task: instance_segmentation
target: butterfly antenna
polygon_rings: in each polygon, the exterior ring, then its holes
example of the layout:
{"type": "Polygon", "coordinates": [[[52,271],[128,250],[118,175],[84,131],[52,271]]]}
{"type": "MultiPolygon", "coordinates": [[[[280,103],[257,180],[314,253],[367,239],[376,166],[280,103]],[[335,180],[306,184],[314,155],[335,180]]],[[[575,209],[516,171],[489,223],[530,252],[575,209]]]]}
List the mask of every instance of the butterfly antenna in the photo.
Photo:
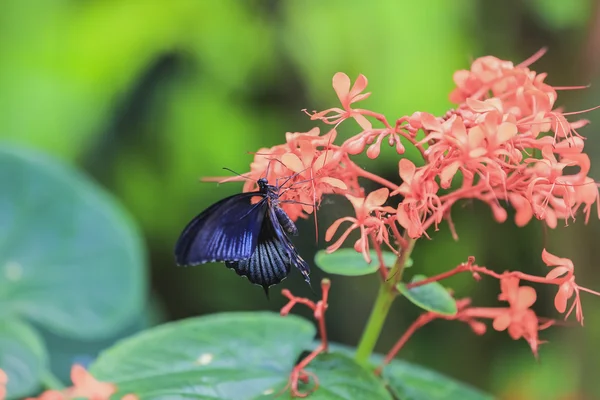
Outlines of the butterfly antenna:
{"type": "Polygon", "coordinates": [[[243,178],[254,181],[255,180],[247,176],[245,176],[232,170],[232,169],[225,167],[223,167],[223,169],[228,171],[243,178]]]}
{"type": "Polygon", "coordinates": [[[274,159],[269,158],[269,163],[268,161],[267,167],[265,171],[265,175],[264,178],[268,180],[268,176],[271,163],[274,159]]]}

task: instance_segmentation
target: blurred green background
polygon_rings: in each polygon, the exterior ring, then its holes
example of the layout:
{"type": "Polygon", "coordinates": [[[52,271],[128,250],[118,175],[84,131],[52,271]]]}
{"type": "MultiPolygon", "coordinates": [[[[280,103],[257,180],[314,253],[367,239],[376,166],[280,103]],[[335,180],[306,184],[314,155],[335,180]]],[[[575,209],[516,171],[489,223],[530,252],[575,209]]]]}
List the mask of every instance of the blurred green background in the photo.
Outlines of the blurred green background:
{"type": "MultiPolygon", "coordinates": [[[[468,68],[472,59],[489,54],[518,63],[546,45],[550,51],[531,68],[549,73],[548,83],[560,86],[593,84],[587,91],[561,92],[557,105],[572,111],[600,105],[600,2],[591,0],[411,1],[351,2],[347,1],[109,0],[4,0],[0,6],[0,139],[40,149],[84,170],[121,200],[141,226],[149,253],[151,321],[165,321],[220,311],[278,309],[285,303],[275,289],[269,302],[261,290],[220,265],[175,268],[172,253],[174,242],[188,220],[216,200],[239,191],[241,184],[199,183],[201,176],[224,176],[223,166],[241,172],[247,171],[254,150],[283,142],[285,132],[307,131],[314,126],[301,109],[318,110],[338,105],[330,81],[335,72],[367,75],[372,96],[360,106],[384,113],[392,120],[419,110],[441,115],[451,107],[447,97],[453,87],[452,74],[458,69],[468,68]]],[[[437,322],[421,330],[399,355],[507,398],[558,399],[600,398],[597,374],[600,369],[600,299],[583,294],[586,327],[555,327],[541,334],[546,341],[536,362],[524,341],[513,342],[506,333],[491,331],[479,338],[459,323],[437,322]]],[[[537,221],[523,229],[493,223],[489,209],[474,202],[453,212],[460,240],[454,243],[445,227],[416,246],[413,272],[435,274],[476,255],[478,263],[497,270],[514,269],[541,275],[547,272],[540,258],[542,248],[575,261],[579,283],[600,289],[598,233],[600,226],[595,216],[587,227],[581,218],[566,228],[546,232],[537,221]]],[[[355,345],[376,294],[377,276],[363,279],[334,277],[328,323],[331,340],[355,345]]],[[[313,220],[298,222],[302,235],[295,243],[307,261],[326,244],[322,241],[327,224],[350,210],[343,198],[332,198],[319,210],[319,242],[315,244],[313,220]]],[[[402,299],[395,306],[376,350],[385,352],[420,312],[402,299]]],[[[459,297],[471,296],[478,305],[496,305],[497,281],[474,282],[466,275],[448,281],[459,297]]],[[[593,123],[582,130],[593,165],[591,176],[600,178],[600,110],[586,115],[593,123]]],[[[56,350],[52,361],[60,370],[59,358],[68,363],[93,356],[86,343],[60,343],[58,338],[46,337],[56,350]]],[[[375,161],[359,158],[360,166],[397,182],[397,157],[391,148],[375,161]]],[[[554,289],[541,288],[536,312],[553,317],[554,289]]],[[[296,271],[279,288],[290,288],[295,294],[313,296],[296,271]]],[[[341,129],[342,136],[354,133],[350,125],[341,129]]],[[[314,283],[324,274],[314,268],[314,283]]]]}

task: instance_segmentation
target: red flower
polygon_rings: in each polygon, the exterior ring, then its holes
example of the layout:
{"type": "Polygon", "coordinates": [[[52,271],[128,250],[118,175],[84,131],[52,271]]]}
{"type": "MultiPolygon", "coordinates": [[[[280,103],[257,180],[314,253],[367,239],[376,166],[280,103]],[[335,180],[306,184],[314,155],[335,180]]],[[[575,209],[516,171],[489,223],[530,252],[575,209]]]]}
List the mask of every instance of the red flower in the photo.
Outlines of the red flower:
{"type": "Polygon", "coordinates": [[[333,252],[340,247],[351,232],[356,229],[360,229],[361,236],[355,243],[354,248],[357,252],[361,252],[366,261],[370,264],[371,260],[369,249],[369,234],[374,233],[377,241],[380,243],[386,243],[393,251],[393,248],[390,243],[387,230],[385,226],[385,221],[382,214],[396,212],[392,207],[384,207],[383,205],[388,197],[390,191],[386,187],[372,192],[365,198],[361,198],[350,195],[345,195],[354,207],[356,217],[344,217],[337,220],[327,229],[325,240],[330,242],[342,223],[347,222],[351,222],[351,224],[338,239],[338,240],[327,248],[327,252],[333,252]]]}
{"type": "Polygon", "coordinates": [[[548,252],[544,249],[542,253],[542,259],[547,266],[554,267],[546,276],[546,278],[559,286],[558,291],[555,297],[554,305],[558,312],[563,313],[567,310],[567,304],[569,299],[575,295],[575,299],[569,310],[565,316],[565,320],[575,308],[576,320],[582,324],[584,319],[579,292],[581,290],[600,296],[600,293],[591,290],[580,286],[575,282],[574,269],[573,263],[570,259],[558,257],[548,252]]]}
{"type": "Polygon", "coordinates": [[[441,203],[437,195],[438,187],[437,183],[432,179],[426,176],[426,169],[422,168],[417,168],[412,162],[407,159],[401,159],[399,163],[399,174],[403,182],[401,186],[392,192],[392,195],[400,194],[404,196],[404,200],[399,204],[396,214],[398,223],[407,230],[408,234],[412,238],[416,238],[426,234],[424,223],[427,216],[433,214],[438,222],[441,221],[443,215],[440,211],[441,207],[441,203]]]}
{"type": "Polygon", "coordinates": [[[0,370],[0,400],[4,400],[6,396],[6,386],[8,382],[8,377],[6,373],[1,369],[0,370]]]}
{"type": "MultiPolygon", "coordinates": [[[[108,400],[116,391],[116,385],[109,383],[101,382],[96,379],[80,365],[74,365],[71,370],[71,378],[73,386],[60,391],[56,390],[50,390],[46,391],[36,398],[29,398],[25,400],[70,400],[80,398],[84,398],[90,400],[108,400]]],[[[129,394],[122,397],[121,400],[138,400],[136,395],[129,394]]]]}
{"type": "Polygon", "coordinates": [[[538,339],[538,334],[539,326],[538,319],[534,311],[529,308],[536,302],[536,291],[531,287],[525,286],[519,287],[519,279],[514,277],[505,277],[501,279],[501,293],[498,300],[506,301],[511,305],[499,315],[494,318],[493,323],[494,330],[502,331],[508,329],[509,336],[516,340],[522,337],[527,340],[534,354],[537,355],[537,350],[540,343],[538,339]]]}
{"type": "Polygon", "coordinates": [[[351,89],[351,83],[350,78],[342,72],[337,72],[332,79],[333,87],[342,105],[342,109],[335,107],[310,115],[312,120],[321,120],[329,124],[338,124],[352,116],[363,129],[368,130],[372,128],[371,123],[362,115],[353,111],[351,105],[356,102],[366,99],[371,93],[361,93],[366,87],[368,82],[366,77],[360,74],[351,89]]]}

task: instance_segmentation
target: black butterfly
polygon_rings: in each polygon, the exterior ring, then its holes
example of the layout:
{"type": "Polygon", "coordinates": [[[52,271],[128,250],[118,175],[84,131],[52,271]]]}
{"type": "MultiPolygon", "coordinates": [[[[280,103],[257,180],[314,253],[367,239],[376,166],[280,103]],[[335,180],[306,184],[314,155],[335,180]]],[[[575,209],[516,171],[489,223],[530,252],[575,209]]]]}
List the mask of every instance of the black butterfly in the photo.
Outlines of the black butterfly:
{"type": "Polygon", "coordinates": [[[268,296],[268,287],[277,284],[287,277],[292,266],[298,268],[310,285],[309,266],[299,255],[284,230],[293,235],[298,235],[298,230],[294,223],[280,206],[279,199],[279,187],[268,184],[264,177],[257,180],[259,191],[241,193],[226,198],[212,205],[192,220],[185,228],[178,239],[175,249],[176,263],[181,266],[196,265],[208,262],[224,262],[227,267],[233,269],[238,275],[245,276],[253,283],[263,286],[268,296]],[[256,197],[261,197],[259,201],[253,204],[251,200],[256,197]]]}

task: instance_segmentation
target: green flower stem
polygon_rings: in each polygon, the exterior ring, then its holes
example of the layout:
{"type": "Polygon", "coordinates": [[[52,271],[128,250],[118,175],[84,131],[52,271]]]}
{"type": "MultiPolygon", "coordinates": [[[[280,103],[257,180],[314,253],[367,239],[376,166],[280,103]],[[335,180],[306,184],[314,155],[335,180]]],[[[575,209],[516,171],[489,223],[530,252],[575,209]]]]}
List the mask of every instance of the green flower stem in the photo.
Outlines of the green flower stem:
{"type": "Polygon", "coordinates": [[[407,241],[408,245],[398,258],[394,266],[389,273],[389,279],[381,284],[376,300],[357,348],[355,359],[359,364],[366,365],[371,355],[379,337],[390,308],[396,296],[399,294],[395,287],[401,279],[404,267],[411,254],[415,244],[415,240],[408,238],[407,241]]]}

